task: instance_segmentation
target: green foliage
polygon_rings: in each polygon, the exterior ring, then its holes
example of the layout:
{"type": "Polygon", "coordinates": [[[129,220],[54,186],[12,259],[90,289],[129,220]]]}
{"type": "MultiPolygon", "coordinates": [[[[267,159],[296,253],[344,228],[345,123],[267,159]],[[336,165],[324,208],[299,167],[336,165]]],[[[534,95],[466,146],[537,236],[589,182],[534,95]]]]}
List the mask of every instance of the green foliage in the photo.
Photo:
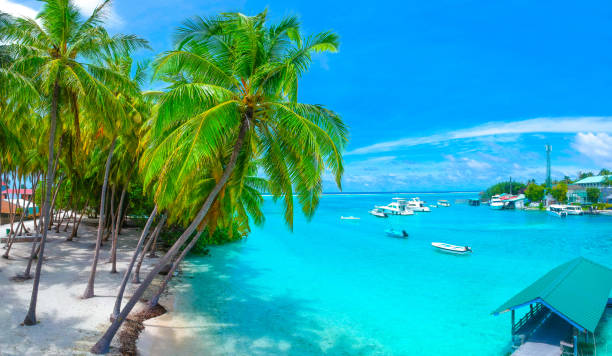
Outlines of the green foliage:
{"type": "Polygon", "coordinates": [[[612,171],[608,170],[610,169],[601,169],[598,175],[602,176],[603,175],[612,175],[612,171]]]}
{"type": "Polygon", "coordinates": [[[579,180],[589,177],[593,176],[595,175],[591,172],[579,172],[578,178],[579,180]]]}
{"type": "Polygon", "coordinates": [[[522,183],[505,181],[506,182],[501,182],[494,185],[488,188],[488,189],[481,193],[481,198],[486,199],[490,199],[492,196],[504,193],[508,193],[512,192],[512,194],[516,194],[520,192],[526,188],[526,185],[522,183]]]}
{"type": "Polygon", "coordinates": [[[551,194],[556,201],[562,203],[566,202],[567,198],[567,194],[568,188],[566,183],[559,183],[552,188],[551,193],[551,194]]]}
{"type": "Polygon", "coordinates": [[[591,187],[586,189],[587,200],[592,203],[597,203],[599,200],[601,193],[601,191],[597,188],[591,187]]]}
{"type": "Polygon", "coordinates": [[[543,186],[535,184],[529,184],[525,190],[525,195],[530,201],[534,202],[541,201],[544,197],[545,188],[543,186]]]}

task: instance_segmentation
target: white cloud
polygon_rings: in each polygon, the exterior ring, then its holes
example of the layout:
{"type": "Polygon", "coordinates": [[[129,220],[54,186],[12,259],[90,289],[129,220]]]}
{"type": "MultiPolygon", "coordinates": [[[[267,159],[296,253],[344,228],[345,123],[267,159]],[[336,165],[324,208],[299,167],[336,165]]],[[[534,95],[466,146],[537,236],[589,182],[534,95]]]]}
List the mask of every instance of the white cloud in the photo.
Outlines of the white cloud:
{"type": "MultiPolygon", "coordinates": [[[[92,14],[96,7],[100,5],[103,2],[99,0],[73,0],[73,2],[79,9],[81,13],[85,16],[89,16],[92,14]]],[[[107,20],[106,24],[111,27],[118,27],[123,24],[123,20],[116,12],[112,4],[107,5],[105,9],[105,15],[107,20]]]]}
{"type": "Polygon", "coordinates": [[[5,0],[0,0],[0,11],[4,12],[16,17],[20,17],[35,18],[37,14],[37,11],[31,8],[11,1],[5,0]]]}
{"type": "MultiPolygon", "coordinates": [[[[0,0],[0,10],[16,17],[21,17],[36,18],[38,11],[27,6],[19,4],[15,2],[7,0],[0,0]]],[[[82,15],[87,17],[91,15],[94,10],[101,2],[100,0],[73,0],[73,2],[79,10],[82,15]]],[[[118,27],[123,24],[123,20],[116,12],[111,2],[111,4],[105,9],[106,23],[109,27],[118,27]]]]}
{"type": "Polygon", "coordinates": [[[612,137],[606,133],[602,132],[598,133],[584,133],[580,132],[576,136],[571,146],[575,149],[592,160],[597,164],[604,168],[612,167],[612,137]]]}
{"type": "Polygon", "coordinates": [[[466,129],[457,130],[444,133],[418,137],[412,137],[396,140],[383,142],[359,148],[346,153],[346,155],[366,154],[380,152],[387,152],[408,147],[426,144],[433,144],[452,140],[485,137],[496,135],[500,135],[534,133],[575,133],[587,131],[604,132],[612,133],[612,117],[581,117],[577,118],[540,118],[510,122],[492,122],[466,129]]]}

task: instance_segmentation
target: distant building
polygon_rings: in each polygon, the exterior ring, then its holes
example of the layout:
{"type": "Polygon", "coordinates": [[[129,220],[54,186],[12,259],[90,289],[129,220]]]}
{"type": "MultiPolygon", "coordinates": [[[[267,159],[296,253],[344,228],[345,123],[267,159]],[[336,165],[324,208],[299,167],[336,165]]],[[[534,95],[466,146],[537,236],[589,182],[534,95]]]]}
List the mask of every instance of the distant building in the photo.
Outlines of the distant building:
{"type": "Polygon", "coordinates": [[[587,204],[588,203],[586,191],[587,188],[596,188],[601,191],[600,200],[602,202],[607,202],[608,198],[612,195],[612,184],[610,184],[610,180],[612,180],[612,175],[604,175],[600,176],[593,176],[582,179],[568,186],[567,197],[569,203],[587,204]]]}
{"type": "Polygon", "coordinates": [[[2,199],[19,199],[32,201],[33,197],[33,190],[31,189],[4,189],[6,190],[2,190],[2,199]]]}

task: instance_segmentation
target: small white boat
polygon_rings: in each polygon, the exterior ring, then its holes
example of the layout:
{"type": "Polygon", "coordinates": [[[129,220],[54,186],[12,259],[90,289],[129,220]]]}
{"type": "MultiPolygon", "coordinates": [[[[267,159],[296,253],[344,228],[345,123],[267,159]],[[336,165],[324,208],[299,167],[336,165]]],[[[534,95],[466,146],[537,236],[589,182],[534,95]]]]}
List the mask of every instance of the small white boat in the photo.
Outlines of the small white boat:
{"type": "Polygon", "coordinates": [[[437,205],[443,207],[450,207],[451,204],[450,203],[448,200],[438,200],[437,205]]]}
{"type": "Polygon", "coordinates": [[[436,250],[441,252],[453,254],[464,255],[472,253],[472,249],[468,246],[459,246],[448,244],[449,243],[432,242],[431,244],[436,250]]]}
{"type": "Polygon", "coordinates": [[[430,208],[436,208],[439,206],[435,205],[429,205],[430,208]]]}
{"type": "Polygon", "coordinates": [[[357,220],[361,219],[359,217],[351,216],[341,216],[341,219],[344,220],[357,220]]]}
{"type": "Polygon", "coordinates": [[[420,200],[418,197],[410,199],[407,203],[407,208],[416,212],[429,212],[431,211],[429,207],[425,206],[425,202],[420,200]]]}
{"type": "Polygon", "coordinates": [[[597,213],[602,215],[611,216],[612,216],[612,210],[597,210],[597,213]]]}
{"type": "Polygon", "coordinates": [[[404,230],[400,231],[395,230],[392,228],[385,230],[385,232],[388,236],[398,238],[407,238],[409,237],[408,233],[404,230]]]}
{"type": "Polygon", "coordinates": [[[489,206],[492,209],[497,210],[501,210],[504,208],[505,204],[499,197],[499,195],[495,195],[497,196],[494,196],[490,199],[489,206]]]}
{"type": "Polygon", "coordinates": [[[553,204],[547,207],[547,214],[558,217],[563,217],[561,218],[567,217],[568,213],[565,210],[563,205],[553,204]]]}
{"type": "Polygon", "coordinates": [[[576,205],[565,205],[564,207],[564,211],[568,214],[566,215],[583,215],[583,212],[581,207],[576,205]]]}
{"type": "Polygon", "coordinates": [[[375,208],[368,212],[371,214],[371,215],[382,218],[387,218],[388,216],[383,210],[379,208],[375,208]]]}
{"type": "Polygon", "coordinates": [[[393,202],[385,206],[376,206],[376,208],[380,209],[387,214],[392,215],[396,215],[405,216],[414,215],[414,212],[410,209],[408,207],[406,200],[402,198],[393,198],[393,202]]]}

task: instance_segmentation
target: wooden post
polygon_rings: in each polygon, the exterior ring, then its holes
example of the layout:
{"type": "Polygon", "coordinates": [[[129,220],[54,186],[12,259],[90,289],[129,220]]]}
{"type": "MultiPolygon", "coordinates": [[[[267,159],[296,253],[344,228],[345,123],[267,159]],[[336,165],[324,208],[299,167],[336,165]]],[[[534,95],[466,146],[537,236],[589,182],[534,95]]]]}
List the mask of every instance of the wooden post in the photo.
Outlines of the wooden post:
{"type": "Polygon", "coordinates": [[[574,356],[578,356],[578,332],[575,327],[574,330],[574,334],[573,338],[574,348],[573,352],[574,356]]]}
{"type": "Polygon", "coordinates": [[[511,312],[511,321],[512,325],[511,332],[512,336],[514,333],[515,317],[515,311],[514,308],[511,312]]]}

